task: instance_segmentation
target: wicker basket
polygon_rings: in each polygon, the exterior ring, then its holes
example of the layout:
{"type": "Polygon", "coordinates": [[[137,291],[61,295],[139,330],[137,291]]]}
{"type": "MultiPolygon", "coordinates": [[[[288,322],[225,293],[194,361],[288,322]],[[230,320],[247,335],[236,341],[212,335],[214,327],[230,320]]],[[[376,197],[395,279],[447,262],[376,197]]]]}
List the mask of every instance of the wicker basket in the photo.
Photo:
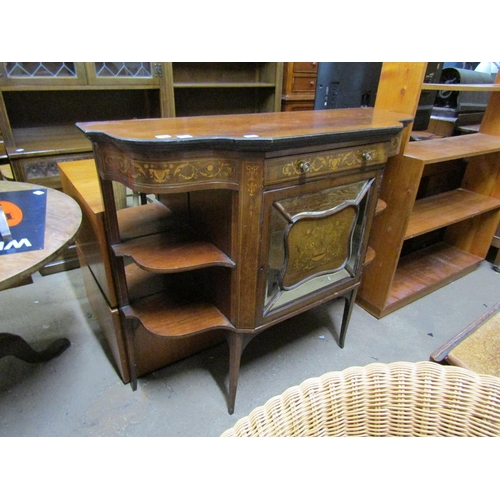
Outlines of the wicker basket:
{"type": "Polygon", "coordinates": [[[320,377],[308,379],[298,386],[289,388],[280,396],[273,397],[262,406],[256,408],[246,417],[240,419],[234,426],[223,433],[221,437],[266,437],[385,436],[500,436],[500,378],[487,375],[479,375],[466,369],[426,361],[417,363],[399,362],[388,364],[375,363],[364,367],[352,367],[341,371],[327,373],[320,377]]]}

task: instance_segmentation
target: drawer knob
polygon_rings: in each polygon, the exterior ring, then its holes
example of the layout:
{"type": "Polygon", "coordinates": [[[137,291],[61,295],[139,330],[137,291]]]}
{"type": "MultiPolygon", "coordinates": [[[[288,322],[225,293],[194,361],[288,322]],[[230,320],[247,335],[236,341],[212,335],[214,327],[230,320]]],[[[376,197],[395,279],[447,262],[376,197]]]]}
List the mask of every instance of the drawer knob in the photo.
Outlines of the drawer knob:
{"type": "Polygon", "coordinates": [[[369,151],[364,151],[362,154],[362,159],[366,161],[371,161],[373,158],[373,153],[369,151]]]}
{"type": "Polygon", "coordinates": [[[310,170],[310,164],[309,162],[301,161],[298,164],[298,168],[300,172],[305,173],[309,172],[310,170]]]}

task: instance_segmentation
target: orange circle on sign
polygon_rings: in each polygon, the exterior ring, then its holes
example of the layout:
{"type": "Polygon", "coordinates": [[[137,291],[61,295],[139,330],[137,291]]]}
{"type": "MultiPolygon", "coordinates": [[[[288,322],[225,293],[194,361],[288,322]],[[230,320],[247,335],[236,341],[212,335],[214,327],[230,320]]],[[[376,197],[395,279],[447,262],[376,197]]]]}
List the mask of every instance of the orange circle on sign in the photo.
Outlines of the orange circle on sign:
{"type": "Polygon", "coordinates": [[[13,203],[6,201],[0,201],[3,210],[6,216],[8,226],[11,227],[18,225],[22,221],[23,217],[23,212],[18,206],[13,203]]]}

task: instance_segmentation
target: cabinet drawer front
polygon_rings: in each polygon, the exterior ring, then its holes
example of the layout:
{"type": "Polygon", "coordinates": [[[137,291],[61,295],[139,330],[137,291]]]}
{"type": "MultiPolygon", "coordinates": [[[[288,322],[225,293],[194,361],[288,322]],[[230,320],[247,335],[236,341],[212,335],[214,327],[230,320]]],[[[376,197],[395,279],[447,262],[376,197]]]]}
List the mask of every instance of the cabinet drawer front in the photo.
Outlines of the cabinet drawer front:
{"type": "Polygon", "coordinates": [[[315,91],[316,85],[316,77],[308,76],[294,76],[292,86],[292,92],[303,92],[308,91],[312,92],[315,91]]]}
{"type": "Polygon", "coordinates": [[[293,65],[293,71],[298,73],[300,72],[305,73],[303,72],[316,73],[318,68],[318,63],[316,62],[294,62],[293,65]]]}
{"type": "Polygon", "coordinates": [[[30,158],[15,160],[12,161],[15,177],[17,181],[31,182],[52,187],[60,187],[58,163],[69,161],[74,161],[82,159],[90,159],[94,156],[90,153],[56,156],[30,158]]]}
{"type": "Polygon", "coordinates": [[[266,161],[265,178],[266,185],[277,183],[288,180],[292,180],[300,178],[308,178],[335,173],[341,171],[381,164],[387,162],[387,143],[381,143],[349,148],[345,148],[315,153],[311,153],[270,159],[266,161]]]}

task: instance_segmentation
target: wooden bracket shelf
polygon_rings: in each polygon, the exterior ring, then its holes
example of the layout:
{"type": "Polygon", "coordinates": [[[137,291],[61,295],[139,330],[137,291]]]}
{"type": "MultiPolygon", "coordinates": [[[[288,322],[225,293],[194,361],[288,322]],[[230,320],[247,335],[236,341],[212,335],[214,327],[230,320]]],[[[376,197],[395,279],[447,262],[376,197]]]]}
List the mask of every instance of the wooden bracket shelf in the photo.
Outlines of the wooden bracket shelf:
{"type": "Polygon", "coordinates": [[[112,246],[116,256],[128,256],[141,268],[148,271],[168,273],[198,269],[213,266],[235,268],[235,263],[212,243],[193,239],[192,230],[183,231],[177,230],[142,237],[112,246]]]}
{"type": "Polygon", "coordinates": [[[130,207],[118,211],[117,215],[122,243],[113,244],[113,250],[116,256],[123,257],[129,257],[142,269],[153,272],[172,273],[197,269],[213,266],[218,266],[234,268],[235,264],[228,256],[211,243],[207,241],[201,241],[194,234],[193,229],[179,221],[164,204],[156,201],[136,207],[130,207]]]}
{"type": "Polygon", "coordinates": [[[221,329],[234,330],[233,326],[217,307],[210,303],[175,300],[166,292],[140,299],[123,308],[124,316],[136,318],[150,332],[156,335],[174,337],[192,335],[214,329],[221,329]]]}
{"type": "Polygon", "coordinates": [[[368,247],[367,250],[365,260],[363,264],[363,266],[366,266],[370,264],[374,260],[376,255],[374,250],[370,247],[368,247]]]}

